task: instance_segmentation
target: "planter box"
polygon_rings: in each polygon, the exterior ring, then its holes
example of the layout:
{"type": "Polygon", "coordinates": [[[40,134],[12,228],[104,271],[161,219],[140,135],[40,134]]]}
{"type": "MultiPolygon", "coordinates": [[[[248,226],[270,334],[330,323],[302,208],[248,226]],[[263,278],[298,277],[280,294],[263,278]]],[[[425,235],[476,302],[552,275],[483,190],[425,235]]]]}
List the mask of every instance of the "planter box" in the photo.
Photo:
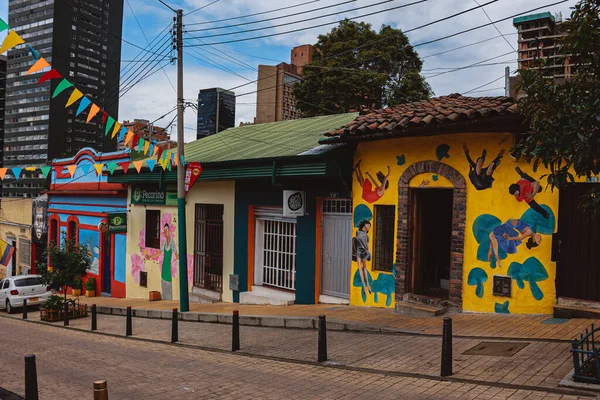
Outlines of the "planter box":
{"type": "MultiPolygon", "coordinates": [[[[62,321],[64,318],[64,310],[47,310],[41,307],[40,308],[40,318],[42,321],[53,322],[62,321]]],[[[82,305],[77,305],[74,307],[69,307],[68,311],[69,319],[74,319],[78,318],[87,317],[88,313],[88,307],[86,303],[82,305]]]]}
{"type": "Polygon", "coordinates": [[[161,300],[161,293],[157,291],[150,291],[149,294],[149,301],[156,301],[161,300]]]}

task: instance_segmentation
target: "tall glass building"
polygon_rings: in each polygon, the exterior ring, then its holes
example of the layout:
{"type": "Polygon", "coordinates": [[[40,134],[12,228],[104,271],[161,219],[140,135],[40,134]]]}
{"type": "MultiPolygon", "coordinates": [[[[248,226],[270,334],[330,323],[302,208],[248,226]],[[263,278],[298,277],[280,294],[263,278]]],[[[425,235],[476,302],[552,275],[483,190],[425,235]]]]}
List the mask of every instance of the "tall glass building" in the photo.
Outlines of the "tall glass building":
{"type": "Polygon", "coordinates": [[[221,88],[213,88],[209,89],[199,90],[198,101],[197,138],[199,139],[216,133],[235,126],[235,93],[221,88]]]}

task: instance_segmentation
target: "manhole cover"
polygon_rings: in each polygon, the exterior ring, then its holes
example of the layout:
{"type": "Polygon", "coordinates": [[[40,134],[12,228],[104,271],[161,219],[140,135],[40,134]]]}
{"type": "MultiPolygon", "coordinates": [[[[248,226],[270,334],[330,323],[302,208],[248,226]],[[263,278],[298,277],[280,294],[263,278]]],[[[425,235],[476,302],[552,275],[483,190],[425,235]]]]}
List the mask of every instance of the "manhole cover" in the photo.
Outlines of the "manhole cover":
{"type": "Polygon", "coordinates": [[[480,343],[468,350],[461,354],[468,355],[493,356],[511,357],[527,346],[530,343],[524,342],[480,342],[480,343]]]}

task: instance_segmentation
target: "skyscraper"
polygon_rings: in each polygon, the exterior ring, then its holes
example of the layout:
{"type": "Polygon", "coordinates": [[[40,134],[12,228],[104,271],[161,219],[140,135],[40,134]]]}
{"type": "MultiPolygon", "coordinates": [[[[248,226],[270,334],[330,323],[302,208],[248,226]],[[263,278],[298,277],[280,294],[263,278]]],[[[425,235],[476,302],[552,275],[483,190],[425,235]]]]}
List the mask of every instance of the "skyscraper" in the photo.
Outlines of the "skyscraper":
{"type": "Polygon", "coordinates": [[[199,139],[216,133],[235,126],[235,93],[221,88],[213,88],[209,89],[203,89],[199,91],[198,100],[197,137],[199,139]]]}
{"type": "MultiPolygon", "coordinates": [[[[8,168],[47,165],[51,159],[71,156],[84,147],[92,147],[101,152],[114,151],[117,146],[117,142],[104,134],[104,130],[99,117],[86,124],[86,113],[75,116],[76,106],[65,108],[66,97],[51,99],[52,93],[60,81],[56,79],[37,85],[40,74],[24,75],[34,62],[30,51],[26,44],[30,45],[77,88],[114,118],[118,118],[118,100],[123,10],[123,0],[10,0],[9,5],[9,26],[27,42],[8,51],[3,165],[8,168]]],[[[20,180],[4,179],[3,197],[33,197],[46,188],[47,182],[39,172],[24,171],[20,180]]]]}

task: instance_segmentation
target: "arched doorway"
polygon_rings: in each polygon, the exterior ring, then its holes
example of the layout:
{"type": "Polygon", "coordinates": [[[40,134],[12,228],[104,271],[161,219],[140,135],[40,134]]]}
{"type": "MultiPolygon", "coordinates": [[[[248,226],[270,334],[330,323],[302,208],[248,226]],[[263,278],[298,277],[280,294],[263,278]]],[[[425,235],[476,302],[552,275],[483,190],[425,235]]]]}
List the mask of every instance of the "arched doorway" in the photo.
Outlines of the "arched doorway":
{"type": "Polygon", "coordinates": [[[398,223],[396,265],[397,270],[396,281],[396,302],[402,301],[403,295],[412,289],[410,279],[412,266],[412,246],[411,235],[416,222],[413,213],[415,209],[414,198],[411,194],[410,182],[413,177],[426,173],[432,173],[444,177],[453,184],[451,199],[452,197],[451,214],[451,229],[449,239],[450,258],[448,292],[448,300],[462,308],[463,260],[466,213],[466,183],[464,177],[454,168],[441,162],[429,160],[418,162],[408,167],[400,177],[398,195],[398,223]]]}

